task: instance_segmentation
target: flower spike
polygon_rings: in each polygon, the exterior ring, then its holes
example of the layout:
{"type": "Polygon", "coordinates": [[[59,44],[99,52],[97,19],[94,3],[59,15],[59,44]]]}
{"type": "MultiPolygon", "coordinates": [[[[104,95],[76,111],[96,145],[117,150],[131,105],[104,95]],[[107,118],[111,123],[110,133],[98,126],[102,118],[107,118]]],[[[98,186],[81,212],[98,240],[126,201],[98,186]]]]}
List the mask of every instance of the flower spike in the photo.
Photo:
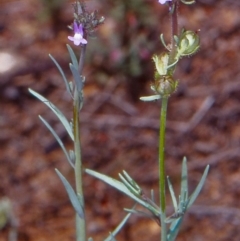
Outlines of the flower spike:
{"type": "Polygon", "coordinates": [[[79,26],[75,20],[74,25],[74,36],[72,37],[73,36],[68,36],[68,39],[74,43],[74,45],[79,46],[77,45],[83,44],[87,44],[87,40],[83,38],[83,28],[81,23],[79,26]]]}

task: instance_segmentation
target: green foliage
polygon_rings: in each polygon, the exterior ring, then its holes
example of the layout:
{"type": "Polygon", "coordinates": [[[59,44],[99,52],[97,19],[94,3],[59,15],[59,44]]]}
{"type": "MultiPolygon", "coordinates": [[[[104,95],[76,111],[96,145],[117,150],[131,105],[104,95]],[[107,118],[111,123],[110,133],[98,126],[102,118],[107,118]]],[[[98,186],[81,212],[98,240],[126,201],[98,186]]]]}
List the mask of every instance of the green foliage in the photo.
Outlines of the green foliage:
{"type": "Polygon", "coordinates": [[[65,128],[71,139],[74,140],[74,138],[71,125],[70,123],[64,115],[54,104],[44,97],[38,93],[29,88],[29,92],[41,101],[50,108],[53,112],[59,119],[65,128]]]}
{"type": "Polygon", "coordinates": [[[177,199],[174,192],[172,185],[169,178],[168,179],[168,185],[172,200],[175,212],[174,214],[169,217],[164,221],[167,223],[171,223],[171,224],[168,231],[167,237],[167,241],[173,241],[175,240],[180,229],[181,225],[184,215],[194,202],[198,196],[204,184],[209,170],[209,166],[206,167],[202,176],[202,177],[193,193],[192,193],[190,197],[188,197],[188,177],[187,164],[187,160],[184,156],[182,164],[181,186],[181,190],[179,198],[179,202],[177,205],[177,199]]]}
{"type": "Polygon", "coordinates": [[[66,190],[72,205],[77,213],[81,219],[83,219],[85,218],[82,202],[81,204],[82,197],[78,195],[80,195],[81,194],[76,194],[71,186],[64,176],[56,169],[55,170],[57,174],[61,180],[66,190]]]}
{"type": "MultiPolygon", "coordinates": [[[[167,241],[174,241],[178,235],[184,215],[194,202],[202,189],[206,179],[209,170],[209,166],[206,167],[204,172],[196,188],[192,194],[188,198],[188,179],[187,162],[186,158],[183,158],[182,166],[181,183],[181,189],[179,199],[179,203],[177,203],[177,199],[172,185],[169,178],[167,178],[168,182],[169,189],[171,196],[175,212],[174,214],[164,220],[165,223],[170,223],[170,226],[167,232],[167,241]]],[[[86,169],[86,173],[99,179],[120,191],[150,211],[153,215],[153,217],[161,217],[162,213],[160,212],[160,208],[155,204],[153,200],[147,199],[143,194],[142,190],[134,180],[123,170],[123,175],[119,174],[120,178],[122,182],[92,170],[86,169]]],[[[148,218],[149,215],[137,210],[125,209],[127,212],[135,214],[142,214],[148,218]]]]}
{"type": "Polygon", "coordinates": [[[123,227],[126,223],[130,217],[131,215],[131,213],[128,213],[123,219],[120,223],[114,230],[114,231],[110,233],[110,235],[103,241],[113,241],[117,239],[114,238],[123,227]]]}
{"type": "Polygon", "coordinates": [[[62,69],[58,63],[55,59],[50,53],[49,56],[52,60],[58,69],[62,77],[65,84],[67,90],[70,95],[72,95],[72,89],[70,88],[70,84],[68,82],[62,69]]]}
{"type": "Polygon", "coordinates": [[[68,45],[66,45],[71,59],[72,63],[76,70],[77,68],[78,70],[78,61],[75,54],[70,45],[66,44],[68,45]]]}
{"type": "Polygon", "coordinates": [[[40,119],[53,135],[62,149],[70,165],[74,168],[74,161],[75,163],[73,156],[69,153],[67,151],[63,143],[57,134],[54,130],[49,124],[43,117],[39,116],[40,119]]]}
{"type": "Polygon", "coordinates": [[[85,172],[90,175],[95,177],[96,178],[101,180],[118,190],[122,192],[126,195],[133,199],[135,201],[151,211],[157,215],[159,215],[159,210],[158,210],[147,202],[145,201],[137,195],[133,194],[131,187],[129,191],[128,186],[129,188],[128,184],[127,186],[123,183],[117,180],[112,178],[105,175],[89,169],[86,169],[85,172]]]}

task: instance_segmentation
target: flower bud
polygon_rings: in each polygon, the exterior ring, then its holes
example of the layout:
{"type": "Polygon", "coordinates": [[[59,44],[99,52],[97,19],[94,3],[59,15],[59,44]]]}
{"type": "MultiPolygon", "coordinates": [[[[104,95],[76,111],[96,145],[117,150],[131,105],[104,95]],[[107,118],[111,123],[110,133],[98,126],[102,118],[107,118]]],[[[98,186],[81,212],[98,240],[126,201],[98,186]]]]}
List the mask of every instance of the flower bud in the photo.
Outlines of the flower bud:
{"type": "Polygon", "coordinates": [[[160,79],[155,80],[155,84],[150,87],[161,96],[168,96],[172,94],[176,89],[178,85],[178,82],[174,80],[172,76],[168,75],[167,75],[160,76],[160,79]]]}
{"type": "Polygon", "coordinates": [[[177,49],[177,52],[178,56],[176,57],[188,56],[193,54],[197,52],[197,51],[200,47],[200,40],[198,34],[195,32],[187,30],[189,31],[186,31],[184,30],[180,37],[177,49]]]}

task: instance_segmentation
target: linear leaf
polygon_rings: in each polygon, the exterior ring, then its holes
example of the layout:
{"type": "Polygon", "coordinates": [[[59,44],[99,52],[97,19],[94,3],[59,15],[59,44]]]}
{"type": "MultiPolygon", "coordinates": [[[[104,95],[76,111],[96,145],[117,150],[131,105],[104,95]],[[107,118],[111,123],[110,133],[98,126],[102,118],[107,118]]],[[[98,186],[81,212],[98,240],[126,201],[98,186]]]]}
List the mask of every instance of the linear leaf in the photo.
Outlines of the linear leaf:
{"type": "Polygon", "coordinates": [[[158,213],[159,215],[159,211],[157,210],[152,206],[146,202],[137,197],[129,191],[127,187],[121,182],[117,180],[100,173],[94,171],[89,169],[84,170],[90,175],[95,177],[103,181],[113,187],[122,192],[140,204],[153,212],[157,214],[158,213]]]}
{"type": "Polygon", "coordinates": [[[112,238],[117,235],[117,233],[121,230],[128,220],[130,218],[131,214],[132,213],[128,213],[121,222],[114,230],[104,241],[109,241],[113,240],[112,238]]]}
{"type": "Polygon", "coordinates": [[[188,200],[188,176],[187,165],[187,161],[186,157],[183,158],[182,167],[181,184],[181,200],[183,200],[183,201],[188,200]],[[182,199],[185,199],[186,200],[184,200],[182,199]]]}
{"type": "Polygon", "coordinates": [[[38,93],[29,88],[29,92],[41,101],[50,108],[59,119],[65,128],[69,135],[72,140],[74,140],[74,138],[71,126],[67,119],[66,118],[63,114],[54,104],[44,97],[38,93]]]}
{"type": "Polygon", "coordinates": [[[182,217],[171,223],[169,230],[168,229],[167,241],[174,241],[176,238],[181,226],[182,220],[183,222],[183,217],[182,217]]]}
{"type": "Polygon", "coordinates": [[[50,125],[43,117],[39,116],[40,119],[45,125],[53,135],[59,144],[62,149],[64,153],[67,158],[68,161],[70,165],[74,168],[74,166],[73,162],[72,162],[70,157],[63,143],[57,134],[54,130],[50,125]]]}
{"type": "Polygon", "coordinates": [[[189,198],[189,202],[187,206],[187,209],[193,204],[200,192],[205,182],[209,169],[209,165],[207,165],[207,167],[205,169],[201,179],[198,185],[195,190],[191,195],[189,198]]]}
{"type": "Polygon", "coordinates": [[[178,208],[177,202],[174,190],[170,180],[168,176],[167,179],[168,185],[172,200],[175,212],[177,212],[178,208]]]}
{"type": "Polygon", "coordinates": [[[109,236],[110,237],[109,241],[117,241],[111,232],[109,236]]]}
{"type": "Polygon", "coordinates": [[[132,183],[130,184],[129,178],[127,181],[123,175],[121,174],[119,174],[119,176],[124,185],[126,186],[131,193],[137,196],[139,196],[139,190],[141,189],[134,188],[132,184],[131,186],[132,183]]]}
{"type": "Polygon", "coordinates": [[[62,69],[58,63],[55,59],[50,53],[49,56],[54,63],[58,69],[60,73],[61,74],[65,84],[67,90],[70,95],[72,96],[71,90],[68,82],[64,73],[62,69]]]}
{"type": "Polygon", "coordinates": [[[161,96],[159,95],[151,95],[153,96],[148,96],[140,97],[140,100],[148,102],[151,101],[155,101],[161,98],[161,96]]]}
{"type": "Polygon", "coordinates": [[[76,86],[79,93],[82,91],[83,87],[83,79],[81,75],[79,73],[77,67],[76,69],[74,65],[70,63],[69,66],[75,81],[76,86]]]}
{"type": "Polygon", "coordinates": [[[73,50],[70,45],[67,44],[66,46],[67,46],[68,51],[71,58],[72,63],[75,68],[78,69],[78,62],[75,54],[73,50]]]}
{"type": "Polygon", "coordinates": [[[75,192],[69,183],[63,175],[56,169],[55,170],[62,182],[68,194],[68,195],[73,207],[79,216],[80,218],[84,219],[84,213],[82,205],[79,200],[75,192]]]}
{"type": "Polygon", "coordinates": [[[155,202],[155,196],[154,191],[155,190],[151,189],[151,200],[154,204],[155,202]]]}

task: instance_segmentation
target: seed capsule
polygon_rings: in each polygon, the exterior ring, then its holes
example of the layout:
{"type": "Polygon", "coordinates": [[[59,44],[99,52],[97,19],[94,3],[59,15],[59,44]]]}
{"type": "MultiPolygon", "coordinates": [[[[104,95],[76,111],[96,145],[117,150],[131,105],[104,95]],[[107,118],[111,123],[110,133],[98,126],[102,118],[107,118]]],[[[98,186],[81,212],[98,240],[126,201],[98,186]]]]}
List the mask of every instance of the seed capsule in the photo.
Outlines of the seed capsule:
{"type": "Polygon", "coordinates": [[[190,30],[186,31],[183,31],[183,32],[180,37],[177,49],[178,58],[184,56],[188,56],[193,54],[197,52],[200,47],[200,39],[197,33],[192,31],[188,31],[190,30]]]}

